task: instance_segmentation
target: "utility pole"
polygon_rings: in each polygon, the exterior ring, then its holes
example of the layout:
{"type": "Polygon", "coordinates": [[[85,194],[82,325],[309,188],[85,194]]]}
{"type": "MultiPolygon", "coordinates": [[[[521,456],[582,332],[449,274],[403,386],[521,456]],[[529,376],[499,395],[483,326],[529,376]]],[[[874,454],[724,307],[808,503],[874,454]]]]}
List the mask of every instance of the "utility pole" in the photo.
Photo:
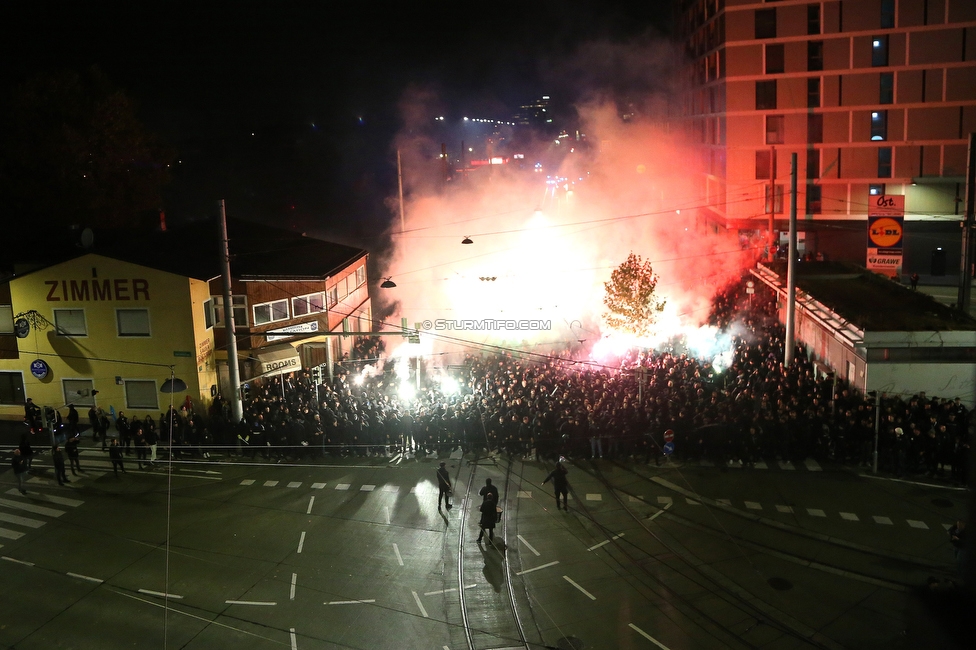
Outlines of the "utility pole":
{"type": "Polygon", "coordinates": [[[789,235],[789,254],[787,270],[787,295],[786,332],[784,364],[787,368],[792,364],[793,358],[795,327],[795,263],[797,251],[797,155],[794,151],[791,155],[791,185],[789,235]]]}
{"type": "Polygon", "coordinates": [[[962,226],[962,249],[960,275],[960,283],[958,291],[957,302],[958,308],[968,315],[971,304],[971,288],[973,272],[973,265],[976,261],[976,235],[974,231],[976,207],[976,133],[971,133],[969,137],[966,192],[965,217],[962,226]]]}
{"type": "Polygon", "coordinates": [[[767,243],[768,253],[768,261],[771,262],[775,261],[776,255],[776,246],[774,234],[775,217],[776,171],[776,153],[774,148],[770,146],[770,175],[769,194],[768,198],[769,204],[768,233],[767,243]]]}
{"type": "Polygon", "coordinates": [[[225,333],[227,340],[227,359],[230,387],[230,402],[232,422],[235,427],[243,417],[243,410],[240,389],[240,378],[238,360],[238,353],[232,296],[229,246],[225,208],[225,202],[222,198],[219,202],[219,209],[221,257],[223,286],[223,298],[225,333]]]}
{"type": "MultiPolygon", "coordinates": [[[[399,211],[401,231],[399,232],[403,233],[405,229],[404,222],[404,209],[403,190],[402,171],[400,150],[397,148],[397,164],[398,180],[399,202],[399,211]]],[[[331,378],[331,369],[330,371],[330,380],[331,378]]]]}

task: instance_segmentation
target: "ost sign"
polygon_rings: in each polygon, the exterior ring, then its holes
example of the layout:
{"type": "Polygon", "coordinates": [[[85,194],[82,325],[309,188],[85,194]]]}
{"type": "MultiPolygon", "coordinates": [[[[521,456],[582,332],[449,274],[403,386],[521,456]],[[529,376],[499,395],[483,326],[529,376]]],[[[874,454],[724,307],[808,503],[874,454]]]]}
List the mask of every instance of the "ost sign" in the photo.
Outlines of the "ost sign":
{"type": "Polygon", "coordinates": [[[904,196],[881,195],[871,198],[868,211],[867,269],[892,278],[900,276],[903,263],[904,196]]]}

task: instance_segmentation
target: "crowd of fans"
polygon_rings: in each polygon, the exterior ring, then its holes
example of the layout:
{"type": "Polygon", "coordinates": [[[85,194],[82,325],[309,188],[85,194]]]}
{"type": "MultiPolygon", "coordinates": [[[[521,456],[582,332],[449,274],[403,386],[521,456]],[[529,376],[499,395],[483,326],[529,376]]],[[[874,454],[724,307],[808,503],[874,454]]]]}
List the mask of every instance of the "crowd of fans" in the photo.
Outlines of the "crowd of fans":
{"type": "MultiPolygon", "coordinates": [[[[227,404],[217,399],[210,411],[210,429],[176,413],[175,429],[190,448],[206,445],[208,439],[268,458],[315,455],[440,454],[454,449],[492,451],[533,458],[600,457],[662,463],[665,430],[674,433],[674,457],[746,465],[767,459],[801,461],[806,458],[858,465],[872,464],[876,438],[880,469],[899,475],[939,475],[964,483],[969,455],[969,414],[958,398],[882,395],[876,423],[875,399],[855,392],[842,380],[819,371],[799,348],[790,367],[783,367],[784,333],[776,318],[773,301],[758,294],[748,299],[738,284],[721,293],[714,301],[710,323],[735,334],[731,366],[720,371],[709,362],[681,352],[677,341],[665,351],[635,352],[607,366],[553,356],[495,352],[471,355],[448,371],[426,371],[421,391],[405,397],[391,365],[372,375],[340,368],[335,381],[316,385],[308,371],[276,376],[251,386],[242,423],[229,424],[227,404]]],[[[365,357],[371,356],[377,343],[359,342],[365,357]]]]}

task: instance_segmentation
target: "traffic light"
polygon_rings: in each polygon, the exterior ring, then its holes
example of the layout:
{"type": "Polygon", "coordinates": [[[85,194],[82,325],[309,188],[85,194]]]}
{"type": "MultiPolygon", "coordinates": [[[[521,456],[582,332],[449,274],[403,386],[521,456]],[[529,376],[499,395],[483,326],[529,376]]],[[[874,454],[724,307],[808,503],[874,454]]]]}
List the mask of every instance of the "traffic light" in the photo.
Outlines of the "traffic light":
{"type": "Polygon", "coordinates": [[[312,368],[312,377],[315,384],[322,384],[322,370],[321,366],[316,366],[312,368]]]}

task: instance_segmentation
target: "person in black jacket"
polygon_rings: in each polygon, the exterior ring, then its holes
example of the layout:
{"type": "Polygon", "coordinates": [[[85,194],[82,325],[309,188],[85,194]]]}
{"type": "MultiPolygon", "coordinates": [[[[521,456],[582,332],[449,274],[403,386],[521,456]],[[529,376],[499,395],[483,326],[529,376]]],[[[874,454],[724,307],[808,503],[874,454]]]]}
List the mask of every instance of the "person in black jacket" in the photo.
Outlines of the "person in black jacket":
{"type": "Polygon", "coordinates": [[[52,448],[52,460],[54,465],[56,478],[59,485],[63,485],[66,483],[70,482],[66,475],[66,469],[64,456],[60,447],[61,446],[55,445],[52,448]]]}
{"type": "Polygon", "coordinates": [[[124,467],[124,457],[122,448],[119,444],[117,439],[112,439],[111,445],[109,449],[109,453],[115,477],[118,478],[119,469],[123,473],[127,472],[124,467]]]}
{"type": "Polygon", "coordinates": [[[478,544],[482,541],[485,531],[488,531],[489,540],[493,542],[494,529],[497,519],[497,511],[496,502],[492,493],[487,493],[483,502],[479,509],[481,513],[480,520],[480,533],[477,539],[478,544]]]}
{"type": "Polygon", "coordinates": [[[442,509],[441,508],[442,499],[449,507],[450,503],[451,483],[448,470],[447,470],[445,462],[440,462],[440,466],[436,472],[438,483],[439,492],[438,495],[438,510],[442,509]]]}
{"type": "Polygon", "coordinates": [[[560,495],[562,495],[563,505],[568,512],[568,481],[566,477],[568,473],[564,466],[558,461],[555,467],[542,483],[544,484],[552,480],[554,486],[557,509],[560,509],[560,495]]]}

